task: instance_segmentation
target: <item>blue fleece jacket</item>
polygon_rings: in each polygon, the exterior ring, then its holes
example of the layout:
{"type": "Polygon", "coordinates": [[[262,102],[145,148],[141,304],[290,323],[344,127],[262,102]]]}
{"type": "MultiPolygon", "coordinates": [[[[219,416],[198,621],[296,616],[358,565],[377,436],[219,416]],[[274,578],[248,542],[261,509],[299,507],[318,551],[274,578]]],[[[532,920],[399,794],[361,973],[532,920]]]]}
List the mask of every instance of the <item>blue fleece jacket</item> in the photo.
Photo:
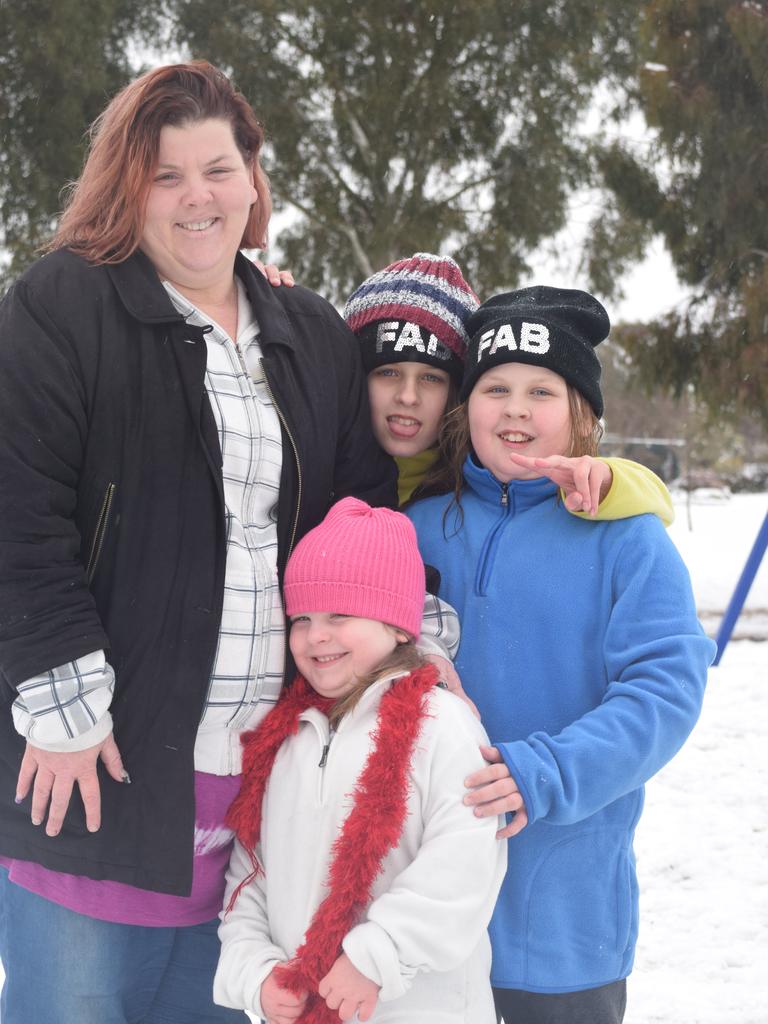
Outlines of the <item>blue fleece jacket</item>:
{"type": "Polygon", "coordinates": [[[461,521],[453,507],[442,522],[450,497],[428,498],[407,511],[417,530],[422,557],[441,572],[440,596],[457,608],[463,630],[456,668],[518,785],[530,819],[527,828],[508,841],[509,866],[491,926],[494,986],[549,993],[576,991],[623,979],[631,971],[638,928],[638,898],[632,840],[643,803],[643,784],[675,754],[696,723],[715,646],[703,633],[697,618],[687,569],[655,516],[596,522],[573,518],[557,500],[557,488],[546,478],[500,485],[489,472],[467,459],[461,521]]]}

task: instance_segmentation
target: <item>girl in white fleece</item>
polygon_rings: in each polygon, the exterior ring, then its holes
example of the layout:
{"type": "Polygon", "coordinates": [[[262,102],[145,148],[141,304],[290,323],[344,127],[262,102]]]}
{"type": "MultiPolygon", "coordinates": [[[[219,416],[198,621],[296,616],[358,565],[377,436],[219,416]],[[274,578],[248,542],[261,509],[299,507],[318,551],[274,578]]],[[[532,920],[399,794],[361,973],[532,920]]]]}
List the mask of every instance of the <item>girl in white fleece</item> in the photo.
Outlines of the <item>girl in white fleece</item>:
{"type": "Polygon", "coordinates": [[[418,632],[423,606],[424,573],[412,526],[403,515],[348,498],[334,506],[322,524],[304,537],[289,560],[285,578],[286,610],[292,621],[290,646],[300,674],[261,725],[244,739],[243,787],[228,818],[237,835],[220,930],[222,949],[213,995],[220,1004],[249,1011],[274,1024],[330,1024],[340,1019],[403,1024],[417,1020],[439,1024],[493,1024],[495,1017],[489,981],[490,953],[486,929],[505,869],[505,845],[494,840],[498,821],[475,817],[461,799],[465,777],[484,766],[479,747],[486,734],[465,703],[436,685],[437,671],[423,663],[411,640],[418,632]]]}

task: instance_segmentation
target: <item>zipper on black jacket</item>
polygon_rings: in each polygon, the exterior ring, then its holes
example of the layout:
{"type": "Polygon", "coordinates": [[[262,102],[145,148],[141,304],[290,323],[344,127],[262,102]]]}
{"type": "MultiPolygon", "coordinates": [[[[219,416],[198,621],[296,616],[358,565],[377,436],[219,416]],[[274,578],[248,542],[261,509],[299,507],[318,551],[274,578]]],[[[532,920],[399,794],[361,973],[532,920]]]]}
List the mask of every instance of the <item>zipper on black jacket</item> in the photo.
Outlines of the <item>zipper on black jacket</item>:
{"type": "Polygon", "coordinates": [[[302,495],[302,477],[298,449],[285,417],[275,399],[263,360],[259,360],[267,390],[283,427],[289,439],[293,453],[297,471],[297,481],[298,481],[296,506],[290,540],[286,554],[286,559],[290,554],[294,545],[298,524],[299,513],[302,495]]]}
{"type": "Polygon", "coordinates": [[[87,583],[91,583],[97,567],[106,533],[107,524],[116,487],[115,483],[110,483],[107,488],[98,518],[87,565],[86,573],[87,583]]]}

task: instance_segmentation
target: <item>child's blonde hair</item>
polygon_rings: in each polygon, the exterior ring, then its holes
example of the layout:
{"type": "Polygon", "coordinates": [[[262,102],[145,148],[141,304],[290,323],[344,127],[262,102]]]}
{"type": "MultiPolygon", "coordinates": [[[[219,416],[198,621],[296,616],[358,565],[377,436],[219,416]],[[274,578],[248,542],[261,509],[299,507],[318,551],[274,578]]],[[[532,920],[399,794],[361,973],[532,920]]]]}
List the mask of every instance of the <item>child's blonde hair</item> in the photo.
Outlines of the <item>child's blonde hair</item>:
{"type": "Polygon", "coordinates": [[[398,673],[410,673],[425,666],[426,662],[411,639],[404,642],[399,642],[396,648],[383,660],[381,664],[358,680],[350,691],[336,701],[327,714],[332,728],[336,728],[343,717],[352,711],[368,688],[380,679],[398,673]]]}

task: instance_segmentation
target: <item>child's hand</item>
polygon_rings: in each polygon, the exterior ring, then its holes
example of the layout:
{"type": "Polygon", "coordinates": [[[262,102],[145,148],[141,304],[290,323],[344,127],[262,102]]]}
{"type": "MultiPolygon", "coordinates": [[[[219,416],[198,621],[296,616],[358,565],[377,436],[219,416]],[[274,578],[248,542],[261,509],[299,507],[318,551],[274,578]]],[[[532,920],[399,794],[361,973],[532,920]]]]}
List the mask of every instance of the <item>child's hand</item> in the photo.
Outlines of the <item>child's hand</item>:
{"type": "Polygon", "coordinates": [[[515,464],[548,477],[565,492],[565,507],[572,512],[587,512],[593,516],[597,513],[598,505],[607,495],[612,483],[612,472],[607,463],[586,455],[573,458],[562,456],[551,456],[544,458],[532,458],[512,451],[508,456],[515,464]]]}
{"type": "Polygon", "coordinates": [[[267,1024],[292,1024],[300,1016],[304,1009],[308,994],[305,992],[298,996],[287,990],[280,987],[274,976],[273,970],[261,984],[261,1005],[267,1020],[267,1024]]]}
{"type": "Polygon", "coordinates": [[[485,760],[491,762],[489,766],[471,774],[465,781],[466,788],[473,790],[464,797],[464,803],[475,807],[474,813],[479,817],[495,816],[509,812],[514,812],[515,816],[510,824],[497,831],[496,839],[504,839],[516,835],[528,824],[528,818],[523,799],[515,781],[512,777],[497,748],[480,745],[480,751],[485,760]]]}
{"type": "Polygon", "coordinates": [[[369,1020],[375,1008],[378,998],[379,986],[356,969],[345,954],[341,954],[325,977],[319,982],[318,993],[325,1001],[329,1009],[338,1009],[340,1021],[350,1021],[357,1012],[359,1022],[365,1022],[369,1020]]]}
{"type": "Polygon", "coordinates": [[[284,285],[291,288],[295,283],[293,275],[290,271],[283,271],[273,264],[264,264],[257,258],[252,261],[257,268],[273,287],[277,287],[284,285]]]}

